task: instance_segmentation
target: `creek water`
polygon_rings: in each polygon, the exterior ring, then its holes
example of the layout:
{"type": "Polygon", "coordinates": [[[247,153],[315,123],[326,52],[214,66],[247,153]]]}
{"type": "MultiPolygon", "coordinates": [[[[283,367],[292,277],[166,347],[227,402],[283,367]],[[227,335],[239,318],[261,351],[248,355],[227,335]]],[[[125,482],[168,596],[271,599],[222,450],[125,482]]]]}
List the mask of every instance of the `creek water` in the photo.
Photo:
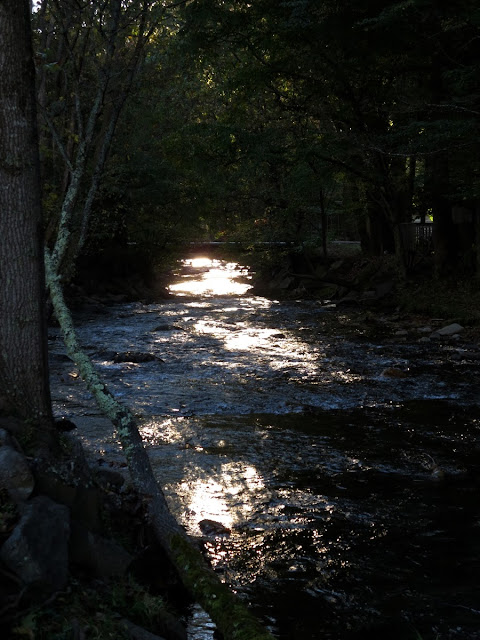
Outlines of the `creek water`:
{"type": "MultiPolygon", "coordinates": [[[[151,460],[175,514],[193,536],[202,536],[211,562],[223,579],[242,596],[280,640],[405,639],[480,639],[480,515],[479,500],[480,434],[478,346],[448,339],[440,342],[420,341],[422,326],[414,339],[367,339],[362,331],[345,333],[342,322],[346,314],[329,302],[271,300],[250,294],[247,269],[225,260],[184,260],[170,287],[172,297],[158,304],[118,304],[103,308],[103,313],[77,315],[79,338],[114,394],[128,404],[138,417],[151,460]],[[385,371],[405,372],[401,377],[386,376],[385,371]]],[[[57,331],[52,328],[50,348],[55,412],[74,420],[84,444],[97,460],[122,465],[117,439],[85,389],[73,364],[66,357],[57,331]]],[[[189,622],[189,640],[213,639],[214,625],[200,609],[192,610],[189,622]]]]}

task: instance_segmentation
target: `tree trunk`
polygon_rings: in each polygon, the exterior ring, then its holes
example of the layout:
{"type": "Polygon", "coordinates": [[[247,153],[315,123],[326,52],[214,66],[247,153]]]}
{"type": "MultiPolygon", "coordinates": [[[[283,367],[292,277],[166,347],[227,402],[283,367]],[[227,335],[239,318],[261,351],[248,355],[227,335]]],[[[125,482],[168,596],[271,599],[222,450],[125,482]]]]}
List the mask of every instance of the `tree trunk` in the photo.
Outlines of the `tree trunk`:
{"type": "Polygon", "coordinates": [[[453,221],[451,203],[447,196],[449,181],[448,157],[444,154],[438,154],[427,159],[426,166],[426,189],[433,216],[434,232],[434,250],[435,274],[440,277],[453,273],[457,267],[459,250],[458,235],[458,230],[453,221]]]}
{"type": "Polygon", "coordinates": [[[30,30],[30,0],[0,0],[0,319],[0,392],[6,395],[6,407],[24,418],[51,424],[51,407],[48,381],[47,348],[42,238],[41,233],[41,201],[38,144],[36,121],[34,70],[30,30]]]}
{"type": "Polygon", "coordinates": [[[320,188],[319,198],[320,202],[321,213],[322,235],[322,246],[324,259],[327,260],[327,251],[328,229],[328,218],[325,203],[325,196],[324,189],[320,188]]]}
{"type": "Polygon", "coordinates": [[[362,249],[367,253],[371,255],[378,256],[382,255],[386,252],[394,252],[394,246],[393,231],[386,218],[384,211],[377,201],[373,199],[371,193],[367,194],[366,213],[365,227],[362,239],[362,249]]]}

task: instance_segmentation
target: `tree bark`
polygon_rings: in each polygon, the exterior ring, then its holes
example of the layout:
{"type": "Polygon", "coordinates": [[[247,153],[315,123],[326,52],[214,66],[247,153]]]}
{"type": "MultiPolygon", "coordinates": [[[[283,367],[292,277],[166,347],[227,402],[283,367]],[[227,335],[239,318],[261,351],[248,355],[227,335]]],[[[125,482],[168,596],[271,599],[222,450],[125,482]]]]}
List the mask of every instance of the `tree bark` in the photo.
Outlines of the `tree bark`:
{"type": "Polygon", "coordinates": [[[327,252],[328,250],[328,219],[325,202],[325,193],[323,188],[320,188],[319,197],[321,212],[322,236],[322,246],[324,259],[327,260],[328,256],[327,252]]]}
{"type": "Polygon", "coordinates": [[[458,262],[459,243],[458,238],[458,229],[453,222],[451,201],[447,197],[449,181],[449,175],[448,158],[446,154],[437,154],[428,158],[426,164],[426,181],[425,185],[432,211],[433,219],[434,260],[435,264],[435,274],[439,277],[450,275],[455,272],[458,262]]]}
{"type": "Polygon", "coordinates": [[[0,0],[0,319],[0,389],[6,395],[7,407],[24,418],[45,423],[52,423],[47,360],[47,340],[45,310],[45,296],[41,223],[41,200],[38,143],[36,121],[34,67],[31,40],[29,0],[0,0]]]}

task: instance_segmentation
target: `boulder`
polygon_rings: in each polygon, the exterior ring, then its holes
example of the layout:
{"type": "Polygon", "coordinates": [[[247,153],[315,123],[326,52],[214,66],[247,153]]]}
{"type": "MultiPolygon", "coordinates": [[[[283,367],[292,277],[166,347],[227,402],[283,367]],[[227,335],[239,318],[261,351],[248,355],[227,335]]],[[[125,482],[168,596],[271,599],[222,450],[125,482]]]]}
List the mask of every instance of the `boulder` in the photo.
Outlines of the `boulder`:
{"type": "Polygon", "coordinates": [[[423,327],[417,328],[417,332],[425,334],[430,333],[428,334],[432,333],[432,329],[430,326],[427,326],[423,327]]]}
{"type": "Polygon", "coordinates": [[[5,446],[5,445],[9,446],[14,447],[14,443],[12,438],[8,431],[4,428],[0,428],[0,446],[5,446]]]}
{"type": "Polygon", "coordinates": [[[36,487],[37,491],[57,502],[67,507],[74,518],[83,522],[91,529],[96,530],[100,530],[102,526],[101,508],[102,504],[101,491],[94,486],[77,483],[75,486],[70,480],[63,479],[60,475],[56,475],[52,473],[38,471],[36,475],[37,481],[36,487]]]}
{"type": "Polygon", "coordinates": [[[198,525],[204,536],[209,537],[229,537],[232,531],[221,523],[213,520],[205,519],[200,521],[198,525]]]}
{"type": "Polygon", "coordinates": [[[132,640],[164,640],[166,639],[150,632],[126,619],[122,619],[121,624],[128,633],[132,640]]]}
{"type": "Polygon", "coordinates": [[[25,434],[26,427],[25,422],[17,418],[10,416],[2,416],[0,419],[0,427],[8,432],[13,438],[17,438],[25,434]]]}
{"type": "Polygon", "coordinates": [[[452,336],[457,334],[461,332],[464,328],[460,324],[456,323],[451,324],[443,327],[433,332],[432,336],[452,336]]]}
{"type": "Polygon", "coordinates": [[[0,448],[0,486],[7,491],[11,499],[15,502],[20,502],[28,499],[32,493],[35,483],[32,472],[24,456],[11,446],[5,445],[0,448]]]}
{"type": "Polygon", "coordinates": [[[70,509],[71,517],[82,521],[91,529],[100,530],[102,526],[101,510],[102,506],[102,491],[98,489],[89,466],[80,440],[72,433],[62,433],[62,440],[64,447],[64,455],[56,459],[53,463],[39,464],[35,465],[36,493],[47,496],[56,502],[66,506],[70,509]]]}
{"type": "Polygon", "coordinates": [[[72,561],[83,568],[89,570],[95,576],[102,579],[123,576],[132,562],[133,558],[123,547],[109,539],[103,537],[90,531],[80,523],[76,522],[72,524],[72,534],[70,544],[70,556],[72,561]]]}
{"type": "Polygon", "coordinates": [[[3,545],[0,551],[0,557],[4,564],[27,585],[34,585],[50,592],[60,590],[65,587],[68,577],[68,544],[70,529],[68,508],[58,504],[44,496],[37,496],[23,506],[21,518],[10,536],[3,545]]]}
{"type": "Polygon", "coordinates": [[[95,478],[97,482],[100,487],[109,491],[113,491],[120,492],[122,488],[125,483],[125,479],[123,475],[119,472],[114,470],[108,469],[99,469],[95,471],[95,478]]]}

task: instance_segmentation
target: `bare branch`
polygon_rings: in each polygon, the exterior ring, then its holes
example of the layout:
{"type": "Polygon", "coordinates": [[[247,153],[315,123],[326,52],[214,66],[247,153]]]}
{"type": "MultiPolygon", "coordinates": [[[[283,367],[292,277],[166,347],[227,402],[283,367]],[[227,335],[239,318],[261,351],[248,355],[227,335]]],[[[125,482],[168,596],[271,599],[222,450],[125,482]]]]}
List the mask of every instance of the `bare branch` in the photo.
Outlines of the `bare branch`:
{"type": "Polygon", "coordinates": [[[452,104],[432,104],[426,103],[425,107],[443,110],[454,111],[471,114],[471,115],[480,116],[480,112],[475,110],[469,109],[460,105],[452,104]]]}
{"type": "Polygon", "coordinates": [[[73,167],[67,153],[65,146],[61,140],[57,130],[53,122],[48,114],[45,109],[42,109],[41,114],[47,124],[56,145],[70,173],[74,172],[73,171],[73,167]]]}

